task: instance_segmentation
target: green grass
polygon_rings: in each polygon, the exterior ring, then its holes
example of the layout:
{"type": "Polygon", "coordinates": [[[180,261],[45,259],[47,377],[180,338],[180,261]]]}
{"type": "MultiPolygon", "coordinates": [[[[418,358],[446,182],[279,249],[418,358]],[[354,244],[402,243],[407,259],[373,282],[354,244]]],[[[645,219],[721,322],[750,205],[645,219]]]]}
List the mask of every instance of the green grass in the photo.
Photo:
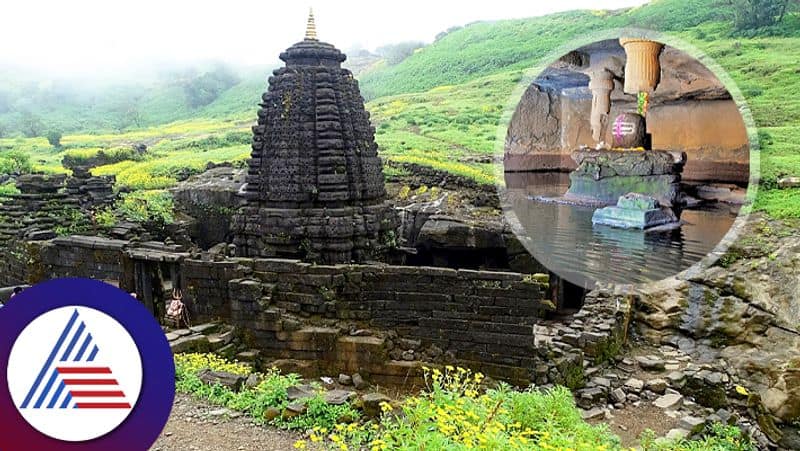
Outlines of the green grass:
{"type": "Polygon", "coordinates": [[[645,6],[624,11],[573,11],[532,18],[489,22],[479,22],[449,33],[430,46],[426,47],[399,64],[366,73],[361,78],[362,93],[368,99],[409,92],[422,92],[437,86],[463,83],[481,77],[514,69],[527,69],[559,47],[570,41],[601,30],[630,26],[666,31],[679,30],[694,26],[719,16],[718,8],[711,8],[708,0],[677,1],[673,0],[656,0],[645,6]]]}

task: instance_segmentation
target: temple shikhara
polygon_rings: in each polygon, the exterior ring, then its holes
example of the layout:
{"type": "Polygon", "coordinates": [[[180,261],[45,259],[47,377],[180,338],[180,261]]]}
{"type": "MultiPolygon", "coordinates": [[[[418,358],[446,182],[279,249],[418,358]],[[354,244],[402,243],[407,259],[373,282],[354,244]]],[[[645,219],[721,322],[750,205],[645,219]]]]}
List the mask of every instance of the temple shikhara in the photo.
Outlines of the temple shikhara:
{"type": "Polygon", "coordinates": [[[391,204],[387,203],[381,161],[377,154],[374,132],[356,81],[350,71],[340,66],[347,56],[331,45],[318,40],[313,15],[310,13],[305,38],[281,53],[280,57],[286,64],[270,77],[268,91],[262,95],[257,125],[253,127],[252,155],[244,189],[246,203],[235,216],[233,226],[238,255],[254,257],[296,257],[327,263],[337,263],[366,260],[380,251],[383,234],[397,227],[391,204]]]}

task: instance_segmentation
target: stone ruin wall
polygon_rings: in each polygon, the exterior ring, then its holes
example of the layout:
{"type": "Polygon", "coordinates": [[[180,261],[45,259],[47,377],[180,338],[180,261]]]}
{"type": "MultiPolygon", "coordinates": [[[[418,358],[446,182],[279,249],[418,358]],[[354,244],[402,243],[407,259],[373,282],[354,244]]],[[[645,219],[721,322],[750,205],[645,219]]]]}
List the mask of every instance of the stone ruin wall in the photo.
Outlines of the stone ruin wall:
{"type": "MultiPolygon", "coordinates": [[[[460,364],[519,385],[555,383],[576,387],[584,383],[584,369],[614,356],[626,338],[629,316],[629,305],[588,300],[583,309],[567,321],[545,320],[543,315],[554,307],[546,298],[547,284],[545,276],[528,276],[517,273],[380,265],[313,265],[295,260],[234,258],[215,261],[189,258],[180,261],[181,287],[194,324],[213,319],[233,324],[244,342],[260,352],[259,359],[266,368],[277,363],[283,368],[309,375],[359,372],[375,384],[409,387],[422,382],[422,363],[445,363],[460,364]]],[[[134,243],[93,237],[69,237],[27,244],[26,267],[22,280],[32,284],[51,277],[91,277],[109,280],[127,280],[130,266],[123,251],[134,243]]]]}
{"type": "Polygon", "coordinates": [[[626,337],[629,307],[590,302],[567,323],[544,320],[544,313],[554,307],[545,297],[547,281],[518,273],[462,270],[445,268],[362,265],[317,266],[293,260],[273,259],[238,259],[234,261],[209,262],[185,259],[182,267],[184,294],[201,321],[222,318],[238,327],[244,338],[268,363],[277,360],[295,370],[312,375],[357,371],[379,384],[408,386],[421,382],[421,362],[456,363],[520,385],[554,383],[581,386],[584,367],[614,356],[626,337]]]}

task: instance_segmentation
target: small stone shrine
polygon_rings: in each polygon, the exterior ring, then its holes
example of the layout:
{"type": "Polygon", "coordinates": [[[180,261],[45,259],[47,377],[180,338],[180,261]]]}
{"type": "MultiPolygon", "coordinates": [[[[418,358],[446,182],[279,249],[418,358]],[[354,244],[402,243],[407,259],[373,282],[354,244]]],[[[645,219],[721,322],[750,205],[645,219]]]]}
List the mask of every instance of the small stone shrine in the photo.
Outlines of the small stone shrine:
{"type": "Polygon", "coordinates": [[[247,201],[234,217],[232,226],[237,255],[252,257],[289,257],[324,263],[338,263],[367,260],[379,254],[384,244],[392,243],[397,218],[386,198],[383,173],[372,126],[357,84],[350,71],[340,66],[347,57],[333,46],[317,39],[313,15],[310,15],[305,40],[295,44],[280,55],[286,66],[275,70],[258,113],[258,123],[253,128],[252,152],[243,195],[247,201]]]}
{"type": "Polygon", "coordinates": [[[614,72],[611,67],[596,68],[590,71],[593,98],[591,120],[593,136],[598,142],[595,149],[583,148],[572,153],[572,157],[578,166],[570,175],[570,188],[564,197],[568,200],[591,204],[612,205],[595,211],[591,223],[624,228],[647,229],[668,224],[680,225],[678,217],[671,209],[681,202],[681,174],[687,159],[686,153],[652,150],[645,117],[650,96],[659,83],[661,71],[658,57],[664,45],[647,39],[621,38],[620,43],[624,48],[627,56],[624,72],[624,93],[637,96],[637,111],[618,114],[613,121],[608,120],[611,104],[611,91],[607,89],[614,72]],[[605,135],[605,127],[610,127],[612,142],[611,147],[599,138],[605,135]]]}

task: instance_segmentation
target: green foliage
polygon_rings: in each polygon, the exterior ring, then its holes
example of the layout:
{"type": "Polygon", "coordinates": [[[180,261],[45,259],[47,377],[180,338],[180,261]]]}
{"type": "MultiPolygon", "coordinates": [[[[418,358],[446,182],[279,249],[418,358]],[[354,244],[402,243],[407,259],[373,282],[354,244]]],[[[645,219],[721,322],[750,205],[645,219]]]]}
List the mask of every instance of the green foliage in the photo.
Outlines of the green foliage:
{"type": "Polygon", "coordinates": [[[409,92],[422,92],[437,86],[462,83],[481,77],[513,69],[522,69],[530,67],[558,47],[571,40],[599,30],[631,26],[666,31],[683,30],[724,16],[712,0],[660,0],[640,7],[617,11],[573,11],[532,18],[474,23],[439,36],[434,44],[420,49],[401,63],[393,66],[389,65],[363,75],[360,83],[363,96],[368,99],[409,92]]]}
{"type": "Polygon", "coordinates": [[[60,141],[63,135],[61,131],[57,130],[51,130],[46,133],[46,138],[49,144],[54,147],[60,147],[61,145],[60,141]]]}
{"type": "Polygon", "coordinates": [[[183,88],[187,98],[190,108],[199,108],[210,104],[219,97],[221,93],[238,83],[239,79],[231,70],[223,66],[220,66],[213,70],[196,77],[184,84],[183,88]]]}
{"type": "Polygon", "coordinates": [[[172,195],[169,192],[161,190],[145,190],[124,194],[117,203],[116,207],[122,218],[130,221],[158,226],[162,226],[170,224],[174,221],[174,207],[172,195]]]}
{"type": "Polygon", "coordinates": [[[734,15],[734,25],[737,30],[749,30],[772,26],[782,21],[789,5],[790,0],[727,0],[734,15]]]}
{"type": "Polygon", "coordinates": [[[741,430],[734,426],[723,425],[719,423],[714,423],[706,428],[703,438],[696,440],[683,439],[669,440],[665,438],[656,438],[654,433],[650,430],[646,430],[640,438],[642,451],[755,451],[757,448],[741,430]]]}
{"type": "Polygon", "coordinates": [[[113,208],[103,208],[93,213],[92,219],[94,223],[98,228],[103,229],[110,229],[117,225],[118,219],[117,215],[113,208]]]}
{"type": "Polygon", "coordinates": [[[322,395],[317,394],[305,400],[307,410],[305,413],[291,418],[278,417],[272,422],[277,426],[288,429],[307,430],[317,427],[331,430],[339,423],[345,420],[349,422],[357,420],[362,414],[353,408],[350,403],[346,403],[339,405],[333,405],[326,403],[322,395]]]}
{"type": "MultiPolygon", "coordinates": [[[[521,450],[560,449],[601,450],[619,448],[619,439],[607,430],[606,426],[591,426],[582,420],[570,391],[562,387],[544,391],[532,389],[520,392],[503,385],[496,389],[485,390],[479,385],[483,376],[461,368],[447,367],[443,373],[439,369],[426,370],[426,379],[429,383],[429,390],[405,399],[401,405],[402,415],[385,415],[370,445],[378,449],[521,450]]],[[[390,404],[382,407],[387,412],[394,410],[390,404]]]]}
{"type": "Polygon", "coordinates": [[[72,167],[85,165],[94,166],[107,165],[123,161],[141,159],[134,148],[130,146],[114,147],[109,149],[99,148],[79,148],[67,150],[62,159],[62,164],[66,167],[72,167]]]}
{"type": "MultiPolygon", "coordinates": [[[[288,403],[287,388],[300,384],[300,377],[295,374],[282,375],[278,370],[270,370],[266,374],[255,372],[248,366],[234,362],[230,362],[212,354],[198,354],[179,354],[175,356],[176,368],[176,388],[179,392],[188,393],[229,409],[246,413],[257,423],[265,424],[265,413],[268,408],[284,409],[288,403]],[[208,385],[199,379],[198,373],[205,368],[247,376],[253,373],[260,382],[254,387],[245,387],[238,393],[219,385],[208,385]]],[[[337,405],[328,405],[320,394],[305,400],[307,408],[306,412],[291,418],[276,417],[272,424],[289,429],[303,429],[321,428],[332,429],[343,419],[357,420],[361,415],[348,403],[337,405]]]]}
{"type": "Polygon", "coordinates": [[[36,115],[28,111],[23,111],[20,116],[19,123],[19,129],[25,136],[30,138],[39,136],[43,133],[44,125],[43,121],[36,115]]]}
{"type": "Polygon", "coordinates": [[[0,184],[0,201],[2,200],[1,198],[8,195],[13,194],[17,194],[20,192],[19,191],[16,187],[14,182],[6,182],[8,183],[0,184]]]}
{"type": "Polygon", "coordinates": [[[0,174],[14,174],[27,173],[31,172],[32,168],[29,155],[19,150],[0,150],[0,174]]]}
{"type": "Polygon", "coordinates": [[[65,212],[63,217],[59,218],[62,223],[52,230],[59,236],[65,236],[84,233],[90,230],[90,225],[87,218],[80,210],[74,209],[65,212]]]}

